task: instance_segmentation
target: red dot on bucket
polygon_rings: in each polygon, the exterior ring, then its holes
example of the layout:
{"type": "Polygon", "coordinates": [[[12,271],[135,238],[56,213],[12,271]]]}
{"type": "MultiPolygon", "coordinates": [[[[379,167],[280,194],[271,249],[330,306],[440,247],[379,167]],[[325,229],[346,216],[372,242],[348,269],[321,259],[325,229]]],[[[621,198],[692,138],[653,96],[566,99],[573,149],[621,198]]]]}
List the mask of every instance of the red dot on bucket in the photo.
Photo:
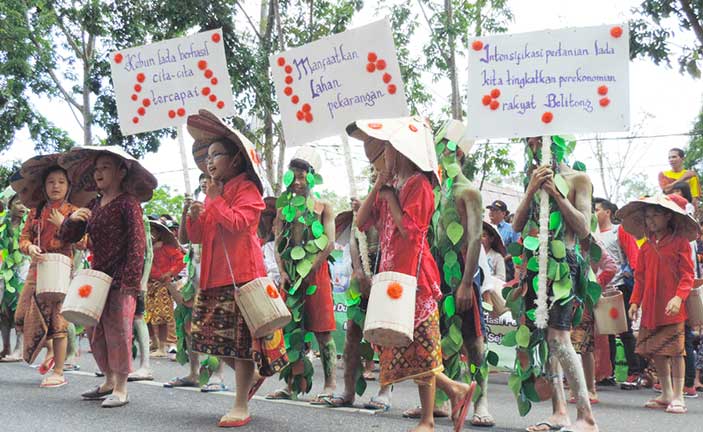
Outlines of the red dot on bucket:
{"type": "Polygon", "coordinates": [[[208,96],[210,94],[211,90],[209,87],[205,87],[202,89],[202,93],[204,96],[208,96]]]}
{"type": "Polygon", "coordinates": [[[305,120],[307,123],[311,123],[313,121],[313,117],[312,113],[308,112],[307,112],[303,115],[305,116],[305,120]]]}
{"type": "Polygon", "coordinates": [[[292,76],[288,75],[285,79],[285,83],[290,85],[291,83],[292,85],[293,80],[292,76]]]}
{"type": "Polygon", "coordinates": [[[205,70],[207,67],[207,61],[203,60],[200,60],[198,63],[198,68],[201,70],[205,70]]]}
{"type": "Polygon", "coordinates": [[[397,90],[397,89],[396,85],[392,84],[388,85],[387,89],[390,95],[391,94],[395,94],[397,90]]]}
{"type": "Polygon", "coordinates": [[[123,59],[123,55],[120,53],[116,53],[114,57],[114,61],[118,64],[122,62],[123,59]]]}
{"type": "Polygon", "coordinates": [[[496,100],[492,100],[490,103],[490,109],[492,110],[496,110],[499,108],[500,104],[501,103],[496,100]]]}
{"type": "Polygon", "coordinates": [[[501,93],[499,89],[495,88],[491,90],[490,95],[492,98],[496,98],[500,97],[501,93]]]}
{"type": "Polygon", "coordinates": [[[173,110],[169,110],[168,115],[171,118],[175,118],[176,116],[176,112],[173,110]]]}
{"type": "Polygon", "coordinates": [[[134,94],[133,95],[132,93],[131,98],[133,101],[137,101],[138,99],[138,95],[134,94]]]}
{"type": "Polygon", "coordinates": [[[386,64],[385,60],[381,59],[376,62],[376,68],[379,70],[383,70],[386,68],[386,64]]]}
{"type": "Polygon", "coordinates": [[[370,73],[371,73],[375,72],[376,68],[376,65],[373,63],[368,63],[366,67],[366,70],[370,73]]]}
{"type": "Polygon", "coordinates": [[[293,104],[297,104],[299,101],[299,97],[296,95],[294,95],[291,97],[291,101],[293,104]]]}
{"type": "Polygon", "coordinates": [[[212,93],[209,97],[209,99],[211,102],[215,102],[217,99],[217,97],[213,94],[212,93]]]}
{"type": "Polygon", "coordinates": [[[293,92],[293,89],[290,87],[285,87],[284,89],[284,93],[286,96],[290,96],[293,92]]]}
{"type": "Polygon", "coordinates": [[[183,117],[184,116],[186,112],[184,108],[179,108],[177,111],[177,113],[179,117],[183,117]]]}
{"type": "Polygon", "coordinates": [[[383,78],[383,82],[387,84],[392,80],[392,76],[390,74],[386,73],[384,73],[383,78]]]}
{"type": "Polygon", "coordinates": [[[377,58],[377,56],[375,52],[370,52],[367,57],[368,61],[374,63],[372,62],[376,62],[377,58]]]}
{"type": "Polygon", "coordinates": [[[285,65],[286,62],[284,58],[283,57],[279,57],[277,60],[277,65],[281,67],[285,65]]]}
{"type": "Polygon", "coordinates": [[[142,101],[143,106],[145,107],[149,107],[151,103],[150,99],[147,98],[142,101]]]}
{"type": "Polygon", "coordinates": [[[218,33],[214,33],[211,37],[213,41],[213,42],[217,43],[220,42],[221,38],[221,35],[218,33]]]}
{"type": "Polygon", "coordinates": [[[136,92],[140,92],[142,90],[142,86],[140,84],[136,84],[134,85],[134,89],[136,92]]]}
{"type": "Polygon", "coordinates": [[[286,65],[284,69],[284,71],[288,74],[292,73],[292,67],[290,65],[286,65]]]}
{"type": "Polygon", "coordinates": [[[617,319],[619,315],[619,311],[614,307],[612,307],[609,312],[610,317],[613,319],[617,319]]]}
{"type": "Polygon", "coordinates": [[[143,83],[145,79],[145,77],[144,73],[138,73],[136,78],[138,82],[143,83]]]}
{"type": "Polygon", "coordinates": [[[139,123],[139,118],[135,116],[134,118],[133,116],[132,122],[136,124],[139,123]]]}
{"type": "Polygon", "coordinates": [[[541,118],[542,122],[547,123],[547,124],[551,122],[552,121],[554,117],[553,113],[548,111],[548,112],[543,113],[542,117],[541,118]]]}
{"type": "Polygon", "coordinates": [[[217,85],[218,83],[218,79],[215,77],[213,77],[210,81],[212,85],[217,85]]]}
{"type": "Polygon", "coordinates": [[[217,106],[219,109],[223,109],[225,105],[226,104],[222,101],[218,101],[217,106]]]}
{"type": "Polygon", "coordinates": [[[213,75],[213,74],[212,70],[209,69],[205,71],[204,76],[208,79],[210,79],[213,75]]]}
{"type": "Polygon", "coordinates": [[[303,103],[302,110],[304,112],[309,112],[311,111],[311,107],[310,104],[306,103],[304,105],[303,103]]]}
{"type": "Polygon", "coordinates": [[[146,111],[144,107],[139,107],[137,111],[140,116],[144,116],[146,111]]]}

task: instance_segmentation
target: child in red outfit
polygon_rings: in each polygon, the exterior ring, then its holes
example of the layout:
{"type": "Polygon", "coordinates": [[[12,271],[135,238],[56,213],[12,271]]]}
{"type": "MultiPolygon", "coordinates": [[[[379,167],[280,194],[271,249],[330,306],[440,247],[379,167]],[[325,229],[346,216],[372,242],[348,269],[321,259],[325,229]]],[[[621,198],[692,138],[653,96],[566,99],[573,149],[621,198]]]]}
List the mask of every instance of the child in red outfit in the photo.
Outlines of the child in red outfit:
{"type": "Polygon", "coordinates": [[[646,408],[665,409],[667,413],[682,414],[687,411],[683,398],[683,389],[685,372],[684,359],[684,327],[687,317],[684,303],[691,290],[694,276],[689,237],[697,233],[697,224],[668,197],[660,196],[629,204],[620,211],[624,213],[623,225],[627,231],[637,235],[642,233],[632,231],[633,221],[637,219],[637,213],[627,211],[639,204],[639,220],[643,222],[644,230],[648,240],[641,248],[635,275],[635,284],[629,311],[630,318],[634,319],[641,308],[642,315],[636,350],[639,355],[653,358],[662,385],[662,394],[657,398],[647,402],[646,408]]]}

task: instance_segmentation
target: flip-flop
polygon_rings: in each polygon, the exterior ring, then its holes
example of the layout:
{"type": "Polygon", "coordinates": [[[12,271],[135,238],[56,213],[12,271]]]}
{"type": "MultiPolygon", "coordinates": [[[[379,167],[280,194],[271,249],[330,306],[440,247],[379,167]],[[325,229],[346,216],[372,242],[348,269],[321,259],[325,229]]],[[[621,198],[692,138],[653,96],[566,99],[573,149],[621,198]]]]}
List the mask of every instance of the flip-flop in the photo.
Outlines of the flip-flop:
{"type": "Polygon", "coordinates": [[[535,428],[542,426],[545,426],[549,428],[538,432],[555,431],[562,431],[565,427],[565,426],[554,424],[548,421],[541,421],[525,429],[528,432],[530,432],[530,429],[535,428]]]}
{"type": "Polygon", "coordinates": [[[249,390],[248,395],[248,400],[251,400],[255,395],[264,382],[266,378],[267,377],[260,377],[249,390]]]}
{"type": "Polygon", "coordinates": [[[62,377],[61,380],[58,380],[54,382],[49,382],[52,377],[48,377],[44,379],[40,385],[40,388],[57,388],[65,386],[68,382],[65,377],[62,377]]]}
{"type": "MultiPolygon", "coordinates": [[[[421,418],[421,407],[411,408],[406,410],[402,413],[402,417],[404,418],[417,419],[421,418]]],[[[449,413],[442,409],[435,407],[433,413],[434,418],[445,418],[449,417],[449,413]]]]}
{"type": "Polygon", "coordinates": [[[243,419],[230,420],[226,419],[226,416],[223,416],[218,423],[218,427],[225,428],[231,428],[240,427],[246,425],[251,422],[251,415],[243,419]]]}
{"type": "Polygon", "coordinates": [[[65,365],[64,363],[64,371],[78,371],[80,370],[80,366],[77,364],[70,363],[66,363],[65,365]]]}
{"type": "Polygon", "coordinates": [[[333,395],[325,393],[321,393],[316,396],[316,397],[309,401],[309,404],[315,406],[327,406],[328,404],[325,400],[325,398],[329,398],[333,397],[333,395]]]}
{"type": "Polygon", "coordinates": [[[227,391],[228,389],[226,385],[224,383],[220,382],[221,383],[209,383],[202,387],[201,387],[200,391],[204,393],[216,392],[227,391]]]}
{"type": "Polygon", "coordinates": [[[18,357],[15,357],[10,355],[2,358],[0,358],[0,363],[14,363],[23,361],[23,359],[18,357]]]}
{"type": "Polygon", "coordinates": [[[382,401],[376,396],[372,396],[369,402],[363,405],[365,409],[374,410],[384,412],[388,412],[391,408],[391,404],[382,401]]]}
{"type": "Polygon", "coordinates": [[[679,402],[672,402],[666,407],[665,412],[672,414],[684,414],[688,412],[687,407],[683,404],[679,402]]]}
{"type": "Polygon", "coordinates": [[[669,402],[662,401],[655,399],[651,399],[645,403],[644,407],[650,409],[665,409],[669,406],[669,402]]]}
{"type": "Polygon", "coordinates": [[[185,387],[199,387],[198,383],[194,382],[195,381],[190,381],[184,378],[177,377],[162,385],[166,388],[185,387]]]}
{"type": "Polygon", "coordinates": [[[468,413],[476,386],[476,382],[471,382],[469,390],[466,395],[458,405],[452,409],[452,417],[454,424],[454,432],[460,432],[464,425],[465,420],[468,413]]]}
{"type": "Polygon", "coordinates": [[[376,374],[373,372],[372,372],[366,371],[368,372],[364,372],[363,375],[364,380],[369,381],[375,381],[376,379],[376,374]]]}
{"type": "Polygon", "coordinates": [[[55,364],[55,362],[54,357],[51,357],[46,365],[44,363],[40,364],[38,368],[38,372],[42,375],[44,375],[50,370],[54,368],[55,364]]]}
{"type": "Polygon", "coordinates": [[[127,380],[128,382],[147,381],[153,381],[154,379],[152,374],[150,373],[139,374],[135,373],[129,374],[127,380]]]}
{"type": "Polygon", "coordinates": [[[490,415],[482,415],[474,414],[470,423],[472,426],[483,427],[490,427],[495,426],[496,423],[494,418],[490,415]]]}
{"type": "Polygon", "coordinates": [[[266,395],[265,399],[270,400],[291,400],[291,395],[289,391],[285,389],[278,389],[280,390],[275,390],[275,391],[266,395]]]}
{"type": "Polygon", "coordinates": [[[108,396],[112,394],[113,390],[111,388],[110,390],[101,392],[100,390],[100,386],[96,386],[93,390],[84,393],[80,396],[86,400],[101,400],[108,396]]]}
{"type": "MultiPolygon", "coordinates": [[[[591,405],[595,405],[600,403],[599,399],[595,398],[590,398],[589,396],[589,401],[591,405]]],[[[577,402],[575,397],[571,397],[568,401],[569,404],[576,404],[576,402],[577,402]]]]}
{"type": "Polygon", "coordinates": [[[328,407],[332,408],[353,407],[353,400],[347,400],[341,395],[335,395],[331,396],[322,398],[325,402],[328,407]]]}

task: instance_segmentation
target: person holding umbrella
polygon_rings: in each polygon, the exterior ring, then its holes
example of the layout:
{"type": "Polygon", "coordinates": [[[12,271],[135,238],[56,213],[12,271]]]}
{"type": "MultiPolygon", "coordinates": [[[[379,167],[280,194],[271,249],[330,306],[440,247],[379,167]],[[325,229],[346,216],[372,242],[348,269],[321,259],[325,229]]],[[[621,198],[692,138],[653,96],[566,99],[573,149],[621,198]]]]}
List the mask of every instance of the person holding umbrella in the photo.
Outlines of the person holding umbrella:
{"type": "Polygon", "coordinates": [[[107,300],[98,324],[93,328],[90,340],[91,347],[96,363],[105,376],[105,383],[81,395],[84,399],[93,400],[105,399],[101,406],[107,408],[125,406],[128,402],[127,381],[132,365],[131,354],[134,316],[144,265],[145,235],[140,202],[148,201],[157,185],[155,177],[140,165],[138,161],[116,146],[100,146],[96,147],[76,147],[61,157],[59,163],[68,170],[74,184],[81,185],[87,190],[98,190],[99,196],[71,214],[61,227],[61,238],[65,241],[75,241],[88,232],[93,260],[92,269],[106,273],[113,278],[107,300]]]}

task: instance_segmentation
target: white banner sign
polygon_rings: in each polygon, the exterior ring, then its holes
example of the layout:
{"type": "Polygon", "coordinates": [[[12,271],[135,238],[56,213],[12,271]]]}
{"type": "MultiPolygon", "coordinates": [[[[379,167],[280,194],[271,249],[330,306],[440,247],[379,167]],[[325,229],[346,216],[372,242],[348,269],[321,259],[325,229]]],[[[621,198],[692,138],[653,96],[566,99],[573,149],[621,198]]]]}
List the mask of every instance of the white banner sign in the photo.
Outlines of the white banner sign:
{"type": "Polygon", "coordinates": [[[226,117],[234,114],[231,86],[226,63],[223,38],[221,28],[192,35],[114,52],[110,55],[111,67],[121,131],[124,136],[184,124],[188,115],[195,114],[202,108],[207,108],[221,117],[226,117]]]}
{"type": "Polygon", "coordinates": [[[518,34],[481,37],[471,41],[469,48],[469,73],[468,134],[473,138],[514,137],[540,136],[563,133],[585,133],[627,131],[630,125],[628,72],[629,62],[629,34],[627,25],[608,25],[592,27],[554,30],[518,34]]]}
{"type": "Polygon", "coordinates": [[[287,145],[296,146],[330,136],[343,134],[347,125],[356,120],[364,118],[382,118],[408,116],[408,110],[389,21],[385,19],[374,23],[338,34],[271,56],[270,61],[274,83],[279,104],[287,145]]]}

